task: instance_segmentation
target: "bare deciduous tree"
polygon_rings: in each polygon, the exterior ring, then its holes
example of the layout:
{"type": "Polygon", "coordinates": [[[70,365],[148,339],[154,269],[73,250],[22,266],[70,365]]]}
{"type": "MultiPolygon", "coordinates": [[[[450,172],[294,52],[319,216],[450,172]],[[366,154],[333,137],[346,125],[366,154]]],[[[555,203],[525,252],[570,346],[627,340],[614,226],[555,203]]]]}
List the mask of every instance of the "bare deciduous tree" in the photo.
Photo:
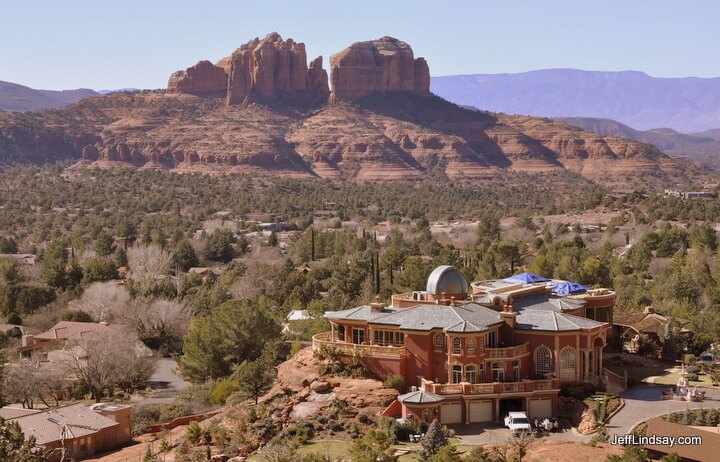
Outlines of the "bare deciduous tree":
{"type": "Polygon", "coordinates": [[[72,303],[72,306],[91,315],[95,321],[109,321],[116,317],[121,308],[127,303],[130,297],[126,289],[112,282],[99,282],[91,285],[86,289],[79,301],[72,303]]]}
{"type": "Polygon", "coordinates": [[[156,284],[159,278],[167,273],[171,265],[172,259],[172,254],[164,250],[158,245],[150,244],[152,245],[135,245],[127,250],[128,264],[130,268],[129,276],[138,286],[141,292],[146,291],[156,284]]]}
{"type": "Polygon", "coordinates": [[[62,394],[63,382],[63,374],[61,369],[30,358],[22,358],[10,365],[4,385],[4,392],[7,399],[12,402],[20,402],[24,408],[33,409],[37,401],[43,402],[46,406],[57,405],[62,394]]]}
{"type": "Polygon", "coordinates": [[[107,393],[111,394],[114,389],[118,387],[130,393],[143,386],[149,379],[157,367],[157,361],[149,355],[147,351],[134,336],[124,330],[119,330],[110,334],[102,335],[94,334],[86,335],[79,339],[74,339],[66,343],[63,362],[68,371],[77,379],[83,382],[91,393],[92,398],[99,402],[102,397],[107,393]]]}
{"type": "Polygon", "coordinates": [[[186,334],[191,317],[190,309],[183,303],[173,300],[151,300],[143,298],[139,298],[127,304],[122,312],[121,321],[133,330],[145,344],[154,349],[175,349],[182,338],[186,334]]]}

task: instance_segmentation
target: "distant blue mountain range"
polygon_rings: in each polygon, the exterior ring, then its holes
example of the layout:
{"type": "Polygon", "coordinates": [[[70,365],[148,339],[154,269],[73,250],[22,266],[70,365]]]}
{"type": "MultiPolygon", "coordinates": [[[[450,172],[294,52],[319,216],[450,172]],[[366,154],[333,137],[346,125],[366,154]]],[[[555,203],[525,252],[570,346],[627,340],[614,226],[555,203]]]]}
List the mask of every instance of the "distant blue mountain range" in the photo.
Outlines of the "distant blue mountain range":
{"type": "Polygon", "coordinates": [[[482,74],[433,77],[431,81],[432,92],[452,102],[495,112],[553,117],[592,117],[613,119],[639,130],[667,127],[684,133],[699,132],[720,127],[720,78],[657,78],[638,71],[607,72],[564,69],[550,69],[512,74],[482,74]]]}

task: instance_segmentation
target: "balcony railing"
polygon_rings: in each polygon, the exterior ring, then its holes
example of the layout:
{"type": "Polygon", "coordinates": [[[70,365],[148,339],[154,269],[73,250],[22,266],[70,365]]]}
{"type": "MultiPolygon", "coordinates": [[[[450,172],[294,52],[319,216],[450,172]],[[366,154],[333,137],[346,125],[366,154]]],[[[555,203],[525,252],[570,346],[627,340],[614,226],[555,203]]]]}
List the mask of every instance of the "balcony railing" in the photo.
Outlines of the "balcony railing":
{"type": "Polygon", "coordinates": [[[325,332],[314,335],[312,341],[313,349],[317,351],[322,345],[334,348],[344,355],[352,355],[359,351],[364,357],[375,358],[382,358],[399,359],[405,357],[405,346],[385,346],[361,344],[355,344],[342,341],[337,339],[333,339],[331,332],[325,332]]]}
{"type": "Polygon", "coordinates": [[[521,356],[528,353],[528,343],[523,343],[523,344],[515,346],[500,348],[484,348],[484,354],[486,359],[496,359],[513,358],[521,356]]]}
{"type": "Polygon", "coordinates": [[[446,384],[435,383],[422,378],[421,387],[424,391],[440,395],[451,395],[455,394],[474,395],[512,393],[524,392],[545,391],[559,389],[559,382],[557,379],[543,380],[527,380],[519,382],[501,382],[472,384],[468,383],[446,384]]]}

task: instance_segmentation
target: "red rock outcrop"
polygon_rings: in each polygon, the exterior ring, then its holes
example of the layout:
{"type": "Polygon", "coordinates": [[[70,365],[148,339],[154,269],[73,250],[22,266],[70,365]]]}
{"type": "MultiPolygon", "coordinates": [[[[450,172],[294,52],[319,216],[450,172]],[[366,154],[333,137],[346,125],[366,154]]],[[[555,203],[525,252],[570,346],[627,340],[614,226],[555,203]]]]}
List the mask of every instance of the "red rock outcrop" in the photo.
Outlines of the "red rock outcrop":
{"type": "Polygon", "coordinates": [[[430,77],[427,62],[422,58],[415,59],[412,48],[406,43],[391,37],[383,37],[377,40],[362,42],[357,42],[330,57],[331,79],[333,91],[333,98],[355,98],[374,93],[380,93],[400,91],[424,95],[429,94],[430,77]]]}
{"type": "Polygon", "coordinates": [[[170,78],[167,91],[171,93],[184,93],[202,96],[225,96],[228,105],[239,104],[259,98],[282,97],[308,97],[323,102],[329,93],[327,73],[322,67],[322,57],[315,59],[308,68],[305,44],[297,43],[291,39],[285,40],[277,33],[271,33],[262,40],[257,38],[248,42],[214,65],[208,61],[203,61],[183,71],[175,72],[170,78]]]}
{"type": "Polygon", "coordinates": [[[210,61],[204,60],[187,69],[175,72],[170,77],[168,84],[168,92],[173,93],[183,93],[192,94],[200,96],[224,96],[227,89],[227,74],[223,68],[213,65],[210,61]]]}

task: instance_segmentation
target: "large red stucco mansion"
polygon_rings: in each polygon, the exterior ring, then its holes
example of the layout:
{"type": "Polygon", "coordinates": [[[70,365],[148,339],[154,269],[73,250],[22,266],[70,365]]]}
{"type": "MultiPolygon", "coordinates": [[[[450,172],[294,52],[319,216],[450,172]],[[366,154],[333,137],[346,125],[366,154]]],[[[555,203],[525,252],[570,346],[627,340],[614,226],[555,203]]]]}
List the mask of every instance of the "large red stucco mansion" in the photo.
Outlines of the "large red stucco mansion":
{"type": "Polygon", "coordinates": [[[365,364],[377,377],[402,374],[409,389],[386,412],[399,417],[413,417],[430,421],[437,416],[444,424],[496,421],[512,410],[526,410],[531,418],[556,415],[560,385],[565,382],[600,382],[610,374],[602,365],[602,353],[612,322],[614,292],[604,289],[582,289],[562,296],[556,293],[557,282],[531,275],[531,279],[513,278],[469,283],[459,270],[451,266],[439,266],[428,277],[426,290],[394,295],[390,307],[379,302],[342,311],[326,312],[333,330],[313,337],[313,348],[330,344],[348,356],[360,349],[365,364]]]}

